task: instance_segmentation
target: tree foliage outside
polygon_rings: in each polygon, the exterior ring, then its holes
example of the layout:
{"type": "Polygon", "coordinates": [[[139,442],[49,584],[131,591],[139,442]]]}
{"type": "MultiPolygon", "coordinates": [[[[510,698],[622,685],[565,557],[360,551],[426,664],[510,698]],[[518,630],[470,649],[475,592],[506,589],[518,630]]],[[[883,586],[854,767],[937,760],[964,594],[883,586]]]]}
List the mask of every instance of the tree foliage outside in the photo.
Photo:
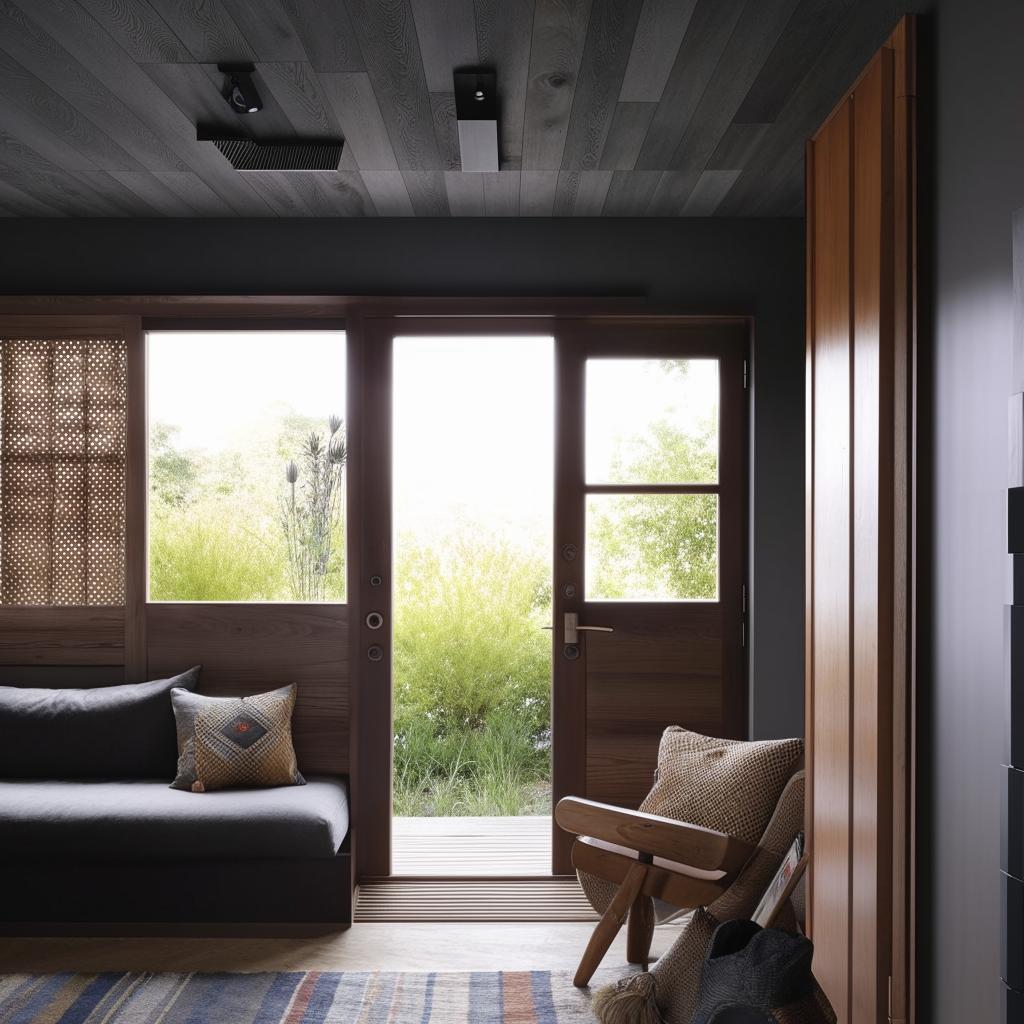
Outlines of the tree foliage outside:
{"type": "Polygon", "coordinates": [[[178,429],[168,423],[151,424],[149,441],[149,595],[153,601],[233,601],[345,600],[345,567],[343,493],[344,444],[341,424],[332,418],[325,434],[323,421],[286,412],[275,418],[265,418],[258,433],[247,433],[227,451],[207,452],[185,449],[177,444],[178,429]],[[289,460],[301,460],[292,535],[288,533],[284,508],[291,495],[285,472],[289,460]],[[301,559],[307,568],[305,590],[296,578],[295,559],[301,559]],[[312,437],[319,437],[319,454],[311,454],[312,437]]]}
{"type": "MultiPolygon", "coordinates": [[[[396,548],[394,611],[394,804],[397,815],[505,815],[550,813],[550,738],[551,634],[541,628],[551,623],[550,537],[515,543],[478,522],[458,521],[442,536],[402,535],[396,548]]],[[[325,424],[283,409],[224,453],[210,454],[183,449],[173,425],[154,423],[150,433],[150,595],[153,600],[218,601],[344,600],[343,432],[340,423],[325,424]],[[297,571],[318,577],[309,585],[296,578],[297,571]]],[[[714,495],[660,496],[620,495],[591,507],[588,530],[589,597],[616,599],[645,593],[671,599],[714,599],[717,595],[717,503],[714,495]]],[[[622,438],[613,460],[613,482],[705,481],[717,479],[717,443],[713,424],[685,432],[667,420],[656,422],[644,438],[622,438]]],[[[666,372],[685,373],[685,366],[669,366],[666,372]]]]}
{"type": "MultiPolygon", "coordinates": [[[[619,599],[716,600],[718,595],[718,505],[716,495],[632,495],[594,496],[588,504],[587,564],[591,567],[587,588],[589,599],[619,599]]],[[[665,416],[650,423],[644,436],[620,439],[611,462],[610,483],[678,484],[716,482],[718,478],[718,446],[717,423],[713,420],[684,429],[665,416]]],[[[690,369],[687,360],[660,360],[658,371],[682,382],[690,369]]]]}

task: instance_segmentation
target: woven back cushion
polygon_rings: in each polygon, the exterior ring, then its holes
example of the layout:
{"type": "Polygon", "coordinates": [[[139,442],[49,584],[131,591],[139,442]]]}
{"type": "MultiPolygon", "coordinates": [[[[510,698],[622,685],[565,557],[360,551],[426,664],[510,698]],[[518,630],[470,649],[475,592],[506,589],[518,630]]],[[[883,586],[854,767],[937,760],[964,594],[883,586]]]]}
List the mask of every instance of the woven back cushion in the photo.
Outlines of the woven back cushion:
{"type": "Polygon", "coordinates": [[[175,732],[170,695],[172,688],[191,689],[197,685],[200,669],[196,667],[172,678],[136,684],[86,688],[60,689],[0,686],[0,778],[78,779],[83,778],[129,779],[133,778],[168,779],[173,777],[176,755],[175,732]]]}
{"type": "Polygon", "coordinates": [[[292,741],[291,719],[296,697],[296,688],[294,684],[266,693],[242,698],[202,696],[182,690],[172,691],[179,752],[178,771],[172,788],[201,792],[238,786],[261,787],[304,785],[305,781],[299,772],[292,741]]]}
{"type": "Polygon", "coordinates": [[[678,727],[669,727],[663,734],[659,751],[657,782],[641,805],[640,810],[722,832],[754,844],[758,843],[778,802],[781,792],[802,758],[803,742],[800,738],[746,742],[709,737],[678,727]]]}

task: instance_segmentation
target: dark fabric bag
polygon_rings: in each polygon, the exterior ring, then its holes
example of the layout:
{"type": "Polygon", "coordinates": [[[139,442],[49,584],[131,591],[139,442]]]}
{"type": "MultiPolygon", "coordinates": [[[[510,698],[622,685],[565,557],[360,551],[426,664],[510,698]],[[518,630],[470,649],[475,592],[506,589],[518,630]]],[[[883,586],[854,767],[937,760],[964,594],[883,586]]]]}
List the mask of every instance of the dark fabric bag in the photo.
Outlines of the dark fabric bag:
{"type": "Polygon", "coordinates": [[[799,1021],[803,1024],[828,1024],[835,1019],[812,975],[813,944],[806,937],[775,929],[764,929],[750,920],[733,920],[718,926],[707,950],[702,971],[697,1009],[692,1024],[780,1024],[799,1021]]]}

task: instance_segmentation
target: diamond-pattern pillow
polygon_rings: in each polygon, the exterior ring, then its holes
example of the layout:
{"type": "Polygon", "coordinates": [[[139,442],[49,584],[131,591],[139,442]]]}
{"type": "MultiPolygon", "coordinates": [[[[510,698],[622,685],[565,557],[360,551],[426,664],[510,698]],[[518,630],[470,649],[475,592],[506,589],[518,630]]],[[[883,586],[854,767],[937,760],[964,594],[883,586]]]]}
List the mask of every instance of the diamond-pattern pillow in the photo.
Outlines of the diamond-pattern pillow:
{"type": "Polygon", "coordinates": [[[177,732],[179,756],[174,788],[199,792],[237,786],[264,787],[303,785],[305,781],[298,769],[292,741],[291,719],[296,697],[296,688],[294,684],[267,693],[240,698],[201,696],[176,687],[171,693],[177,732]]]}

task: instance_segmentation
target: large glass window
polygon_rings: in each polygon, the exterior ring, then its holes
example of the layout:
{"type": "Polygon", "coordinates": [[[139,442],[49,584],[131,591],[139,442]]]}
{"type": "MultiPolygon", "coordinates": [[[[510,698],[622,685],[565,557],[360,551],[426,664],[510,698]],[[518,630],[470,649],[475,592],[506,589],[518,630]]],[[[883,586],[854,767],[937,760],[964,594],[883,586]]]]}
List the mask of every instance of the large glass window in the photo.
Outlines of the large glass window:
{"type": "Polygon", "coordinates": [[[347,460],[345,414],[345,336],[343,332],[287,331],[160,332],[148,334],[149,598],[154,601],[306,602],[345,601],[345,468],[347,460]]]}
{"type": "Polygon", "coordinates": [[[712,359],[596,359],[588,360],[586,368],[586,596],[588,600],[662,601],[683,600],[718,600],[719,545],[718,503],[719,419],[719,361],[712,359]]]}

